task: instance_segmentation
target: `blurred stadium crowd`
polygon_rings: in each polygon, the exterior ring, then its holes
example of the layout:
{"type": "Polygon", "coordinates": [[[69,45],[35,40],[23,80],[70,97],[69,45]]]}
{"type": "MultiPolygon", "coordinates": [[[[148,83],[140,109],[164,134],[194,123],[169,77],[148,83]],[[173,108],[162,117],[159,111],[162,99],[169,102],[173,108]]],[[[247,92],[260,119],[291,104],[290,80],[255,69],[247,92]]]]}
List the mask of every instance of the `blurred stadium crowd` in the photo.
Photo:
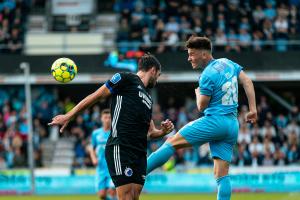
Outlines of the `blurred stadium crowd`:
{"type": "MultiPolygon", "coordinates": [[[[234,151],[233,164],[239,166],[259,166],[288,165],[299,164],[300,158],[300,129],[299,125],[300,119],[300,113],[296,106],[292,112],[287,114],[277,113],[270,106],[265,96],[260,96],[258,102],[259,121],[256,125],[252,126],[244,122],[244,116],[247,111],[247,106],[241,105],[239,113],[240,129],[238,139],[238,143],[234,151]]],[[[26,112],[24,104],[24,90],[20,87],[10,87],[9,90],[0,87],[0,169],[25,167],[27,164],[27,149],[26,151],[28,129],[25,116],[26,112]]],[[[43,161],[42,155],[43,147],[43,141],[49,138],[49,132],[51,131],[47,125],[53,115],[66,112],[73,108],[75,104],[68,97],[63,100],[58,98],[58,91],[40,86],[33,89],[33,136],[35,152],[36,167],[43,167],[43,161]]],[[[76,139],[74,148],[75,156],[73,166],[75,168],[83,168],[93,166],[88,155],[88,146],[90,142],[91,132],[96,128],[101,126],[100,115],[101,109],[106,108],[109,102],[101,102],[78,116],[70,125],[66,135],[72,134],[76,139]]],[[[193,99],[187,98],[185,104],[181,108],[174,107],[173,101],[169,100],[168,106],[160,107],[157,103],[153,107],[153,119],[158,127],[162,120],[169,118],[174,122],[176,129],[172,134],[190,121],[198,118],[198,113],[193,99]]],[[[211,165],[212,161],[209,154],[209,147],[207,144],[202,146],[178,151],[171,160],[164,165],[164,170],[172,170],[176,168],[177,170],[206,165],[211,165]]],[[[163,142],[164,140],[149,141],[148,150],[149,153],[156,150],[163,142]]]]}
{"type": "Polygon", "coordinates": [[[275,49],[279,51],[285,51],[289,49],[297,49],[296,45],[293,45],[293,41],[300,39],[299,7],[300,5],[300,0],[255,0],[251,1],[245,0],[214,0],[210,1],[200,0],[147,0],[143,1],[139,0],[119,0],[115,2],[114,10],[120,13],[120,22],[117,40],[121,52],[139,49],[149,51],[155,50],[158,53],[168,50],[176,51],[191,34],[204,35],[214,40],[215,50],[220,51],[235,51],[237,52],[250,50],[259,51],[269,49],[275,49]],[[287,41],[292,41],[291,45],[287,46],[287,41]]]}
{"type": "Polygon", "coordinates": [[[28,6],[27,1],[21,0],[14,0],[16,1],[8,0],[1,0],[0,3],[0,53],[21,53],[23,47],[24,37],[24,33],[26,29],[25,24],[27,18],[28,10],[28,6]]]}

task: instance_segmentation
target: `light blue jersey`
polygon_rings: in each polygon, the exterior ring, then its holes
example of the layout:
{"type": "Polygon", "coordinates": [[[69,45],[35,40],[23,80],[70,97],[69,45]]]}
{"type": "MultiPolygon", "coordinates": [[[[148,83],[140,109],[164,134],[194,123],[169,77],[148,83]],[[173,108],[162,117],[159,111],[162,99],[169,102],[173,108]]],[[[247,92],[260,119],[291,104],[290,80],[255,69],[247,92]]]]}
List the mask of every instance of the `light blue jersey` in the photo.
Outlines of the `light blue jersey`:
{"type": "Polygon", "coordinates": [[[210,102],[208,106],[203,113],[206,115],[227,115],[232,113],[237,115],[238,99],[238,80],[239,74],[243,68],[241,66],[226,58],[217,59],[211,60],[204,70],[199,81],[200,93],[203,95],[211,96],[210,102]]]}
{"type": "Polygon", "coordinates": [[[214,59],[210,61],[204,70],[199,81],[200,93],[211,97],[208,107],[204,111],[205,116],[196,120],[191,122],[178,131],[191,145],[201,145],[208,142],[209,143],[212,157],[216,157],[226,161],[231,162],[232,150],[236,142],[239,128],[239,124],[237,118],[238,96],[238,78],[241,71],[242,67],[226,58],[219,59],[214,59]]]}
{"type": "Polygon", "coordinates": [[[113,184],[110,177],[107,164],[105,158],[105,148],[107,140],[110,134],[110,131],[104,131],[102,127],[98,129],[94,130],[92,134],[91,141],[92,146],[95,151],[97,156],[98,164],[96,170],[96,190],[98,191],[104,189],[113,187],[113,184]]]}

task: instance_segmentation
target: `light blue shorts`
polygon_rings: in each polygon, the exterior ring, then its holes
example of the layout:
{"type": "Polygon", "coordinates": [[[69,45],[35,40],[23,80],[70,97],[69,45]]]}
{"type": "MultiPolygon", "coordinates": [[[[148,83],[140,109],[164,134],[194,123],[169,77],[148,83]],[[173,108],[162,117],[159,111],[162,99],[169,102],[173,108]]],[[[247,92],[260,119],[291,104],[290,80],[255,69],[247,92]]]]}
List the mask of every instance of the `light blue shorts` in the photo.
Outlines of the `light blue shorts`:
{"type": "Polygon", "coordinates": [[[107,172],[100,172],[97,168],[96,173],[96,177],[95,182],[96,192],[100,192],[99,191],[111,188],[114,188],[114,185],[111,178],[109,173],[107,172]]]}
{"type": "Polygon", "coordinates": [[[179,133],[192,145],[201,145],[208,142],[210,147],[211,155],[214,159],[216,157],[231,163],[231,159],[233,151],[233,147],[236,143],[239,129],[239,123],[236,116],[232,114],[233,115],[209,116],[205,116],[189,123],[179,130],[179,133]]]}

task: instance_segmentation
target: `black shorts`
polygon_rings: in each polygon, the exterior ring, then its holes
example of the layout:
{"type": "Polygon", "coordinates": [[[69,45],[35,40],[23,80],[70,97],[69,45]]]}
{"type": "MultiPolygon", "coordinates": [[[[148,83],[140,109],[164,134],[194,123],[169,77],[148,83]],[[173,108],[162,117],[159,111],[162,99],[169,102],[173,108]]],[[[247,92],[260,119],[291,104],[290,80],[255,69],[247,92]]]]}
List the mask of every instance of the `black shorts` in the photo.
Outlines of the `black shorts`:
{"type": "Polygon", "coordinates": [[[147,158],[146,153],[142,152],[135,151],[127,147],[119,145],[110,145],[105,148],[105,155],[110,175],[115,186],[117,187],[128,184],[133,183],[141,185],[144,185],[146,176],[147,158]]]}

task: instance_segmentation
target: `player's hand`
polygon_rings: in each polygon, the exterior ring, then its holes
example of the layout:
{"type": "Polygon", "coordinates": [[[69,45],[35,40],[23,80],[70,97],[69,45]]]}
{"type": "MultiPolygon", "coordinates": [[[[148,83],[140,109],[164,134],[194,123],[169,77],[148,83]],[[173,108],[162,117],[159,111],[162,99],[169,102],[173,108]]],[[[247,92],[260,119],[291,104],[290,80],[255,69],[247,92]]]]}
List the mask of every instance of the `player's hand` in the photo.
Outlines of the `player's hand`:
{"type": "Polygon", "coordinates": [[[172,132],[174,128],[174,124],[168,119],[162,122],[161,123],[161,129],[165,135],[171,132],[171,130],[172,132]]]}
{"type": "Polygon", "coordinates": [[[60,130],[60,133],[62,133],[65,128],[68,124],[70,120],[68,116],[64,115],[58,115],[54,117],[50,123],[47,124],[50,126],[56,125],[60,125],[62,126],[60,130]]]}
{"type": "Polygon", "coordinates": [[[96,159],[92,159],[92,162],[94,166],[97,166],[98,164],[98,160],[96,159]]]}
{"type": "Polygon", "coordinates": [[[246,116],[246,122],[251,123],[255,123],[257,120],[257,112],[255,112],[251,111],[247,113],[246,116]]]}

